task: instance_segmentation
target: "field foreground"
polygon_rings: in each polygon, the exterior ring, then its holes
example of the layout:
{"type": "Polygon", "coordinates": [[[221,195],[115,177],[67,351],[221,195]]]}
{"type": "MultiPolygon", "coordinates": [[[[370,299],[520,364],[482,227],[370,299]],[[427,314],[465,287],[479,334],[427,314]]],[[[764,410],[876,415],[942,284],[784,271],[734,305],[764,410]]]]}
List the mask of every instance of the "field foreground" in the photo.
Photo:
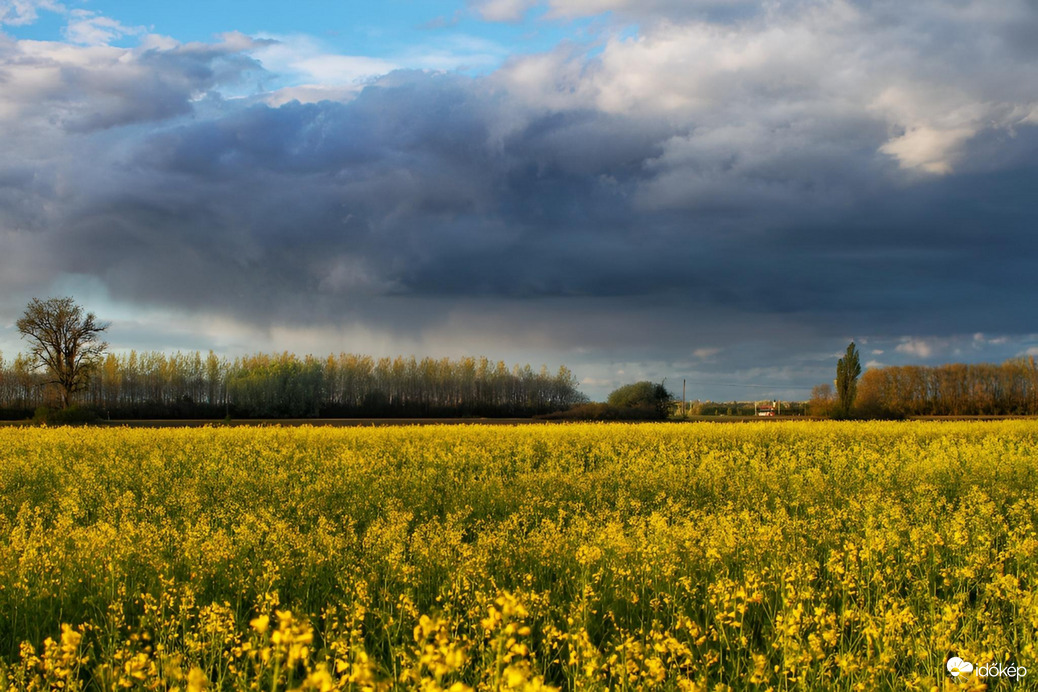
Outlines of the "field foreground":
{"type": "Polygon", "coordinates": [[[1032,667],[1021,686],[1038,677],[1034,637],[1038,621],[1038,421],[988,423],[820,423],[377,428],[0,429],[0,689],[314,689],[806,689],[975,689],[1008,683],[1007,678],[954,681],[945,668],[949,658],[1032,667]]]}

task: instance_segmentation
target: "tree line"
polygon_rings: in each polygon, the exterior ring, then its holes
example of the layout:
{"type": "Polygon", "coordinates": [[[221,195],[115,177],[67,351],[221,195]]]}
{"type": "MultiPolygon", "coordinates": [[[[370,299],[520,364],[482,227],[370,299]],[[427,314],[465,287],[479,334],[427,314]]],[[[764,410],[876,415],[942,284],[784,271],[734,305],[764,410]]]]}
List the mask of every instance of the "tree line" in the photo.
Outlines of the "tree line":
{"type": "MultiPolygon", "coordinates": [[[[322,358],[289,354],[258,354],[229,359],[202,353],[132,352],[104,355],[91,369],[90,376],[75,393],[75,404],[94,408],[99,415],[116,419],[148,418],[317,417],[528,416],[558,411],[585,401],[572,372],[564,366],[551,373],[545,366],[535,372],[529,365],[509,367],[502,361],[494,362],[485,357],[452,359],[381,358],[345,353],[322,358]]],[[[0,416],[11,419],[28,417],[40,406],[62,405],[63,389],[53,384],[47,371],[36,367],[31,356],[19,353],[12,361],[0,357],[0,416]]]]}
{"type": "MultiPolygon", "coordinates": [[[[213,354],[109,353],[101,336],[110,327],[69,298],[32,299],[16,325],[30,349],[7,364],[0,353],[0,418],[19,418],[42,407],[60,407],[65,414],[74,400],[112,418],[171,418],[233,416],[259,417],[452,416],[525,416],[554,413],[587,403],[569,369],[562,367],[553,375],[544,366],[537,374],[528,366],[508,368],[503,362],[491,363],[487,358],[439,359],[374,358],[345,353],[323,359],[286,353],[245,356],[230,361],[213,354]]],[[[827,384],[814,388],[810,409],[813,414],[837,417],[897,417],[927,415],[1038,415],[1038,368],[1033,357],[1010,360],[1002,364],[954,364],[938,366],[894,366],[871,369],[862,376],[859,352],[852,341],[838,362],[834,389],[827,384]]],[[[641,408],[654,417],[666,417],[672,397],[663,385],[645,381],[622,387],[611,394],[606,410],[584,411],[593,418],[641,408]]]]}
{"type": "Polygon", "coordinates": [[[1038,415],[1038,364],[1033,356],[1008,360],[1000,364],[971,364],[957,363],[934,366],[905,365],[870,368],[856,382],[856,392],[850,387],[844,390],[844,396],[851,392],[851,397],[842,401],[828,384],[815,387],[809,407],[813,415],[830,415],[838,417],[897,418],[912,416],[969,416],[1038,415]]]}
{"type": "Polygon", "coordinates": [[[935,366],[892,366],[870,369],[864,373],[858,385],[857,407],[864,415],[887,417],[930,415],[1038,415],[1038,367],[1033,357],[1010,359],[1000,364],[950,364],[935,366]]]}

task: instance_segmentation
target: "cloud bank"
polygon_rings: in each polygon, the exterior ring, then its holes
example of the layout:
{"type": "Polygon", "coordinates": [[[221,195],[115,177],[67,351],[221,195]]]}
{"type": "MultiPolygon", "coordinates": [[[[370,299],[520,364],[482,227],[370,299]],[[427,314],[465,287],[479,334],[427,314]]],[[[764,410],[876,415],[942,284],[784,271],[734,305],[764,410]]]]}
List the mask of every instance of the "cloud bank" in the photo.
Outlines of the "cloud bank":
{"type": "MultiPolygon", "coordinates": [[[[788,369],[810,380],[813,366],[799,361],[808,343],[836,343],[854,335],[889,340],[888,355],[939,357],[922,339],[986,333],[1016,335],[998,344],[1000,355],[1038,331],[1038,320],[1020,307],[1038,298],[1033,272],[1038,174],[1038,10],[1027,1],[956,2],[627,2],[623,0],[553,0],[549,3],[492,1],[475,5],[486,19],[508,22],[538,11],[546,21],[611,12],[612,21],[592,50],[569,43],[547,53],[515,57],[487,76],[398,68],[396,63],[286,55],[278,42],[229,33],[214,43],[186,44],[144,33],[134,49],[107,45],[137,30],[92,14],[71,16],[67,43],[0,40],[0,214],[0,286],[7,316],[65,275],[93,276],[119,301],[235,320],[262,329],[375,330],[406,343],[478,351],[504,345],[573,358],[697,365],[711,359],[733,371],[736,353],[752,360],[783,342],[788,369]],[[307,71],[306,85],[249,93],[287,64],[307,71]]],[[[0,5],[3,22],[32,21],[32,3],[0,5]]]]}

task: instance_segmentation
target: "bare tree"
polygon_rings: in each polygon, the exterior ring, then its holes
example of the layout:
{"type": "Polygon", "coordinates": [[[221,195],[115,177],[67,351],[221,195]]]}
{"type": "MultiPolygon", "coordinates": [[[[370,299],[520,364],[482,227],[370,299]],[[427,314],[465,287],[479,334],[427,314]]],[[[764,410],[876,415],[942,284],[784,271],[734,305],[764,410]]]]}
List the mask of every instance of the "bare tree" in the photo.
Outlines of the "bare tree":
{"type": "Polygon", "coordinates": [[[835,393],[831,384],[825,383],[815,386],[812,390],[812,394],[809,404],[810,415],[827,417],[832,415],[835,404],[835,393]]]}
{"type": "Polygon", "coordinates": [[[31,358],[35,367],[45,367],[50,377],[47,384],[56,384],[61,390],[63,407],[68,408],[75,393],[84,389],[91,373],[100,360],[108,344],[99,338],[110,324],[98,322],[93,313],[87,313],[70,297],[49,299],[44,301],[34,298],[28,305],[22,318],[15,323],[19,331],[29,342],[31,358]]]}

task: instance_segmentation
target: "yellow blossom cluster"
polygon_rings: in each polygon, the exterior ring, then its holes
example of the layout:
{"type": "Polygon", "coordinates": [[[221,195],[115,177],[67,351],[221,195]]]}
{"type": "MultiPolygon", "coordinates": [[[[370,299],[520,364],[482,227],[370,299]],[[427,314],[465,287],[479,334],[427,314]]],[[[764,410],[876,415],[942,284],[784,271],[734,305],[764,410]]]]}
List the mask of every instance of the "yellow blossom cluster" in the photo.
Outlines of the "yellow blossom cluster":
{"type": "Polygon", "coordinates": [[[564,690],[980,690],[997,683],[966,672],[954,680],[946,665],[955,656],[974,665],[1034,666],[1020,690],[1038,680],[1038,421],[969,422],[700,424],[594,424],[369,428],[283,427],[174,429],[0,428],[0,691],[87,690],[437,691],[564,690]]]}

